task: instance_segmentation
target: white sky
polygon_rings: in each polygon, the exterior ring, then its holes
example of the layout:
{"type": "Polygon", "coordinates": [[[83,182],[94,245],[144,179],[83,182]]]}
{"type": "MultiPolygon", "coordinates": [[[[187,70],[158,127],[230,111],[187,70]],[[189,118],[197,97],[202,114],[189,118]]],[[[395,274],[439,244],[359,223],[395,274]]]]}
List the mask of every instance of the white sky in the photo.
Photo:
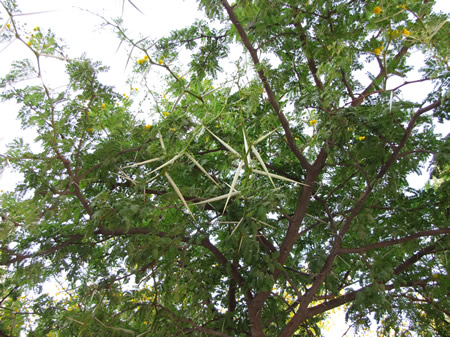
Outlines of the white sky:
{"type": "MultiPolygon", "coordinates": [[[[17,0],[19,7],[24,15],[17,19],[22,23],[27,23],[27,28],[30,32],[36,26],[40,26],[43,32],[50,27],[57,37],[62,38],[69,48],[69,56],[76,57],[84,53],[93,60],[101,60],[104,64],[112,66],[110,71],[104,78],[107,84],[114,85],[119,93],[129,91],[129,85],[125,84],[128,72],[124,67],[126,61],[128,48],[124,46],[117,52],[119,41],[110,29],[101,28],[101,19],[92,13],[100,14],[109,19],[123,16],[124,25],[132,36],[137,37],[139,33],[143,36],[157,37],[164,35],[175,29],[186,27],[197,18],[201,18],[202,14],[197,11],[197,3],[193,0],[131,0],[144,14],[139,13],[136,9],[125,0],[124,15],[122,16],[122,0],[17,0]],[[89,9],[90,13],[80,8],[89,9]]],[[[0,112],[0,153],[5,151],[5,145],[15,137],[23,133],[15,115],[18,106],[10,102],[2,102],[0,112]]],[[[0,77],[6,74],[12,61],[27,57],[32,58],[28,50],[19,41],[15,41],[5,49],[0,44],[0,77]]],[[[334,324],[326,336],[341,336],[348,329],[344,322],[344,316],[342,312],[333,315],[334,324]]],[[[20,175],[5,171],[0,180],[0,190],[13,191],[16,182],[20,179],[20,175]]],[[[417,97],[424,94],[423,84],[409,86],[409,97],[417,97]]],[[[450,9],[450,1],[440,0],[437,8],[448,13],[450,9]]],[[[410,179],[418,186],[422,186],[428,174],[423,177],[414,177],[410,179]]],[[[52,72],[47,76],[57,79],[58,75],[52,67],[52,72]]],[[[0,8],[2,21],[7,17],[0,8]]],[[[419,54],[414,62],[420,62],[419,54]]],[[[28,142],[32,143],[32,138],[27,137],[28,142]]],[[[56,68],[57,72],[64,70],[56,68]]],[[[353,336],[350,332],[347,336],[353,336]]]]}

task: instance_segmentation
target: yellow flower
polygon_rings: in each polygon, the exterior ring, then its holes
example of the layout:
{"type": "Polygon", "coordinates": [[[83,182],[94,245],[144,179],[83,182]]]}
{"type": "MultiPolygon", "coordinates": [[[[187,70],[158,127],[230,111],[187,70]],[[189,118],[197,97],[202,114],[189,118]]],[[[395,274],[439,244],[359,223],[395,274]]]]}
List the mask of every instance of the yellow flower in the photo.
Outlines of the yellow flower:
{"type": "Polygon", "coordinates": [[[163,98],[166,99],[166,96],[164,92],[163,94],[163,98]]]}
{"type": "Polygon", "coordinates": [[[135,88],[136,93],[138,90],[138,88],[135,88]]]}
{"type": "Polygon", "coordinates": [[[165,111],[164,113],[163,111],[163,116],[166,117],[169,115],[169,112],[165,111]]]}
{"type": "Polygon", "coordinates": [[[10,27],[10,24],[8,24],[10,23],[6,24],[6,26],[9,30],[10,27]]]}
{"type": "Polygon", "coordinates": [[[104,109],[106,108],[106,104],[104,103],[102,103],[101,108],[104,109]]]}
{"type": "Polygon", "coordinates": [[[163,64],[163,59],[159,59],[158,63],[161,65],[163,64]]]}
{"type": "Polygon", "coordinates": [[[299,138],[297,137],[295,137],[295,140],[299,140],[299,138]]]}
{"type": "Polygon", "coordinates": [[[41,28],[38,26],[37,26],[32,30],[37,31],[41,28]]]}
{"type": "Polygon", "coordinates": [[[433,278],[437,279],[439,275],[436,273],[434,275],[433,273],[433,278]]]}
{"type": "Polygon", "coordinates": [[[400,5],[399,4],[398,8],[401,8],[405,10],[407,9],[407,6],[404,4],[400,5]]]}
{"type": "Polygon", "coordinates": [[[410,32],[405,28],[404,28],[401,33],[406,37],[408,37],[410,34],[410,32]]]}
{"type": "Polygon", "coordinates": [[[29,40],[27,43],[28,46],[31,46],[31,42],[29,40]]]}
{"type": "Polygon", "coordinates": [[[317,122],[317,120],[312,120],[309,122],[311,126],[314,126],[317,122]]]}
{"type": "Polygon", "coordinates": [[[395,30],[391,32],[391,35],[393,39],[395,39],[399,37],[400,36],[400,32],[397,30],[395,30]]]}
{"type": "Polygon", "coordinates": [[[182,80],[185,80],[185,77],[181,77],[182,80]]]}
{"type": "Polygon", "coordinates": [[[150,58],[146,55],[144,57],[145,62],[146,61],[150,58]]]}
{"type": "Polygon", "coordinates": [[[173,133],[175,130],[175,128],[170,128],[170,129],[173,133]]]}
{"type": "Polygon", "coordinates": [[[93,128],[88,128],[87,130],[88,132],[92,132],[93,130],[93,128]]]}
{"type": "Polygon", "coordinates": [[[117,106],[119,106],[119,103],[116,103],[117,106]]]}
{"type": "Polygon", "coordinates": [[[145,125],[145,129],[147,129],[147,130],[151,128],[151,126],[152,125],[149,124],[145,125]]]}
{"type": "Polygon", "coordinates": [[[219,128],[219,124],[216,124],[216,128],[219,128]]]}
{"type": "Polygon", "coordinates": [[[359,139],[361,141],[365,140],[366,137],[364,136],[360,136],[359,139]]]}
{"type": "Polygon", "coordinates": [[[382,9],[378,6],[377,6],[373,9],[373,13],[376,15],[379,15],[381,13],[382,9]]]}
{"type": "Polygon", "coordinates": [[[380,55],[382,49],[380,48],[375,48],[373,51],[375,55],[380,55]]]}
{"type": "Polygon", "coordinates": [[[141,65],[145,62],[144,61],[143,59],[139,59],[138,62],[139,65],[141,65]]]}
{"type": "Polygon", "coordinates": [[[210,138],[208,137],[210,136],[206,136],[205,139],[206,142],[208,142],[210,138]]]}

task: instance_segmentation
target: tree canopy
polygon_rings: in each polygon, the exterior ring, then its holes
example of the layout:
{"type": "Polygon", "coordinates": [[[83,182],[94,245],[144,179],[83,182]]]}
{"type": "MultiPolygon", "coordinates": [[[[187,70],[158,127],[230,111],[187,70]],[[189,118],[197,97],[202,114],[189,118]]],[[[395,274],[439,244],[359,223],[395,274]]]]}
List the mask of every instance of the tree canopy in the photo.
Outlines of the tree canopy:
{"type": "MultiPolygon", "coordinates": [[[[23,26],[20,9],[14,0],[2,0],[1,43],[17,40],[28,48],[28,57],[11,64],[9,73],[0,80],[1,99],[16,101],[21,106],[17,114],[23,128],[37,135],[34,148],[18,137],[0,157],[1,168],[9,167],[24,175],[15,191],[0,195],[0,280],[0,336],[61,336],[319,336],[330,311],[342,308],[350,325],[368,327],[372,316],[378,323],[379,335],[449,336],[449,138],[435,132],[436,124],[448,121],[448,85],[449,25],[446,14],[433,12],[434,1],[288,0],[199,0],[205,18],[163,37],[132,36],[121,19],[102,19],[107,29],[112,27],[129,53],[130,94],[122,94],[99,79],[109,69],[96,60],[67,54],[65,47],[50,29],[23,26]],[[41,74],[48,58],[65,66],[66,80],[64,87],[50,87],[41,74]],[[412,188],[407,176],[428,169],[431,178],[423,188],[412,188]],[[405,99],[405,94],[420,82],[426,91],[421,101],[405,99]],[[42,283],[60,281],[61,292],[55,297],[42,292],[42,283]],[[425,62],[410,61],[413,54],[423,54],[425,62]],[[152,118],[152,126],[141,117],[152,118]]],[[[124,1],[124,5],[139,11],[139,1],[124,1]]]]}

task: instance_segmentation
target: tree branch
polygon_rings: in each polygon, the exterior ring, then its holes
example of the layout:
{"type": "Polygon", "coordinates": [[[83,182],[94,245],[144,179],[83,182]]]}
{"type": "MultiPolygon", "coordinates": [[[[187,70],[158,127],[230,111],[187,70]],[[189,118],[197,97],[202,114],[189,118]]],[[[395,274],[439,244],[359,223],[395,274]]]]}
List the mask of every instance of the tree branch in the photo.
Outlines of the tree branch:
{"type": "MultiPolygon", "coordinates": [[[[367,289],[376,285],[373,283],[360,289],[346,294],[331,300],[309,308],[306,310],[306,314],[302,318],[306,319],[325,312],[355,300],[357,295],[367,289]]],[[[412,286],[427,284],[427,280],[418,280],[420,281],[410,282],[403,285],[400,287],[414,287],[412,286]]],[[[385,291],[394,289],[397,287],[392,284],[384,286],[385,291]]]]}
{"type": "Polygon", "coordinates": [[[351,87],[347,80],[346,74],[345,73],[341,67],[340,70],[342,76],[342,80],[346,88],[349,95],[353,102],[355,100],[355,96],[354,95],[351,87]]]}
{"type": "Polygon", "coordinates": [[[222,337],[232,337],[228,335],[221,332],[218,332],[214,330],[200,326],[193,321],[192,319],[181,317],[177,315],[170,310],[164,306],[160,304],[157,304],[158,308],[159,307],[168,313],[173,317],[175,321],[180,321],[188,324],[194,327],[194,330],[206,333],[209,335],[217,336],[222,337]]]}
{"type": "Polygon", "coordinates": [[[411,134],[411,133],[415,126],[417,119],[423,114],[441,105],[441,100],[438,100],[427,106],[416,111],[412,117],[409,123],[399,144],[395,147],[391,156],[385,164],[381,168],[378,173],[376,177],[377,179],[381,179],[390,167],[398,158],[399,154],[401,150],[405,145],[411,134]]]}
{"type": "Polygon", "coordinates": [[[34,254],[20,255],[22,254],[16,254],[16,257],[7,261],[6,264],[7,265],[18,262],[20,262],[26,259],[37,256],[42,256],[50,254],[64,248],[68,246],[74,242],[83,238],[83,235],[79,234],[74,234],[67,240],[59,244],[47,249],[38,252],[34,254]]]}
{"type": "Polygon", "coordinates": [[[240,286],[243,286],[244,282],[244,281],[237,268],[238,267],[234,265],[229,263],[226,257],[221,253],[219,249],[210,242],[208,238],[205,238],[201,240],[201,245],[211,251],[219,262],[225,268],[227,268],[229,264],[231,267],[231,272],[233,279],[235,279],[240,286]]]}
{"type": "Polygon", "coordinates": [[[444,234],[450,234],[450,228],[444,228],[436,230],[431,230],[419,232],[402,238],[379,242],[360,247],[354,248],[342,248],[338,250],[338,254],[344,254],[361,253],[365,252],[369,250],[375,249],[392,246],[397,244],[401,244],[421,237],[430,236],[435,236],[444,234]]]}
{"type": "MultiPolygon", "coordinates": [[[[335,259],[339,252],[344,235],[348,230],[353,219],[360,212],[365,201],[369,196],[373,188],[373,184],[367,186],[366,189],[356,202],[350,213],[345,220],[343,225],[339,233],[335,238],[335,241],[331,250],[320,272],[309,289],[300,300],[300,309],[286,326],[280,336],[286,336],[291,332],[295,331],[295,328],[305,319],[306,309],[316,293],[331,270],[335,259]]],[[[416,122],[420,115],[441,105],[440,99],[426,107],[417,110],[411,119],[399,145],[394,149],[393,153],[387,162],[380,169],[375,179],[380,179],[385,175],[388,170],[398,158],[398,154],[405,145],[414,127],[416,122]]]]}
{"type": "MultiPolygon", "coordinates": [[[[358,293],[374,285],[374,283],[363,288],[353,292],[344,295],[329,301],[308,309],[308,313],[306,318],[311,317],[347,303],[353,301],[358,293]]],[[[420,260],[420,258],[435,251],[436,245],[434,244],[423,248],[406,260],[401,264],[394,269],[394,275],[400,275],[404,271],[420,260]]],[[[410,282],[401,287],[409,287],[417,285],[422,285],[428,281],[425,280],[418,280],[420,281],[410,282]]],[[[390,290],[395,289],[395,285],[385,285],[385,290],[390,290]]]]}
{"type": "Polygon", "coordinates": [[[311,166],[308,161],[303,155],[297,145],[290,129],[289,123],[282,111],[274,94],[262,67],[256,50],[252,45],[246,33],[235,14],[233,9],[229,4],[227,0],[221,0],[222,3],[226,10],[231,21],[237,30],[244,45],[250,54],[257,71],[259,77],[265,88],[270,103],[282,125],[286,136],[289,147],[294,154],[298,159],[303,167],[307,169],[311,166]]]}
{"type": "MultiPolygon", "coordinates": [[[[351,106],[354,107],[360,106],[364,100],[365,97],[371,94],[372,91],[375,86],[375,83],[379,82],[383,77],[387,76],[387,69],[381,65],[379,74],[376,77],[366,88],[359,96],[358,98],[351,103],[351,106]]],[[[409,46],[403,46],[400,51],[396,54],[394,58],[392,59],[391,64],[393,64],[399,61],[407,52],[409,48],[409,46]]]]}

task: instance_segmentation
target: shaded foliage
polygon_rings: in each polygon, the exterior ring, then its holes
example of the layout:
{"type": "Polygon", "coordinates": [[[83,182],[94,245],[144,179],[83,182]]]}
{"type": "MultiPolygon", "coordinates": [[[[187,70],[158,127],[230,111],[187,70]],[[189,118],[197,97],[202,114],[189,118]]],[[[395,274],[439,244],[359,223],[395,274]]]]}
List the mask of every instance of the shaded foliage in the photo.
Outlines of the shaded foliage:
{"type": "Polygon", "coordinates": [[[37,151],[18,138],[0,158],[1,168],[11,167],[25,176],[14,193],[1,193],[1,260],[0,333],[13,336],[24,330],[31,336],[179,336],[320,336],[328,313],[343,306],[351,323],[361,327],[371,325],[367,315],[374,314],[382,334],[415,332],[423,336],[448,335],[448,208],[448,138],[434,133],[435,123],[448,120],[448,23],[445,15],[432,13],[433,1],[314,1],[272,0],[238,1],[231,5],[225,0],[200,0],[199,5],[208,18],[156,40],[129,36],[121,20],[105,21],[131,49],[129,61],[134,63],[132,78],[147,81],[158,72],[165,82],[161,91],[147,87],[143,96],[121,95],[98,79],[108,68],[85,57],[69,58],[51,31],[45,33],[37,26],[29,41],[17,19],[19,13],[14,1],[1,1],[7,16],[0,32],[3,43],[15,39],[27,46],[33,59],[17,61],[0,83],[2,99],[18,101],[21,126],[36,132],[37,151]],[[52,89],[44,82],[23,80],[41,77],[42,58],[53,57],[66,65],[67,83],[64,89],[52,89]],[[435,86],[420,103],[402,98],[412,83],[431,82],[435,86]],[[422,51],[427,61],[414,78],[393,86],[392,78],[405,78],[415,66],[407,62],[412,51],[422,51]],[[420,173],[431,158],[433,180],[420,190],[411,187],[407,178],[412,173],[420,173]],[[61,292],[54,297],[41,293],[42,282],[60,280],[61,292]],[[224,66],[230,51],[243,49],[243,56],[229,69],[224,66]],[[149,108],[153,126],[137,118],[137,109],[149,108]],[[375,65],[376,72],[360,73],[375,65]],[[24,298],[30,291],[37,296],[24,298]]]}

